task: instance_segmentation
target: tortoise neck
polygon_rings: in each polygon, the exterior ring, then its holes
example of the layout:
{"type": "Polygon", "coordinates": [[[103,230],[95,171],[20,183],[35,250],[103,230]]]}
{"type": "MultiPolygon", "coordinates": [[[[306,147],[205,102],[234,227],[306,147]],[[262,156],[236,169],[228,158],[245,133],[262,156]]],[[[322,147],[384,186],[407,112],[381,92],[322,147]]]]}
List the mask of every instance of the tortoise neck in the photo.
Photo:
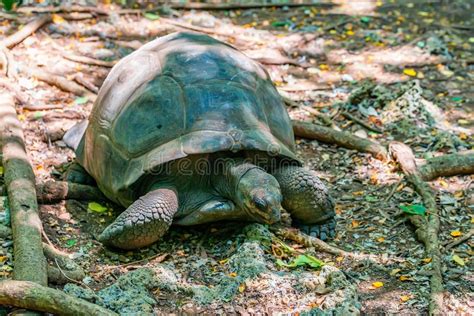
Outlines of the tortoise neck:
{"type": "Polygon", "coordinates": [[[234,201],[234,202],[238,200],[238,189],[239,183],[241,179],[249,170],[256,169],[262,169],[255,165],[248,162],[243,159],[235,158],[230,158],[226,159],[215,161],[216,171],[217,171],[213,176],[212,182],[214,187],[219,194],[234,201]]]}

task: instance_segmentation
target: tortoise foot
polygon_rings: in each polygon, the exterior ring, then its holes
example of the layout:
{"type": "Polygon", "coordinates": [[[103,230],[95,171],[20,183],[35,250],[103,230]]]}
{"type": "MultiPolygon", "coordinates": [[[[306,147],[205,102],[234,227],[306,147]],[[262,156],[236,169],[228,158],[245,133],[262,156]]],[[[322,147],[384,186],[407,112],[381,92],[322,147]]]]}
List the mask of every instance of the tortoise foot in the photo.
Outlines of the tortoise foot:
{"type": "Polygon", "coordinates": [[[335,227],[336,229],[336,222],[333,218],[329,220],[321,223],[315,224],[295,224],[301,231],[310,236],[318,238],[324,241],[334,238],[336,232],[335,227]]]}
{"type": "Polygon", "coordinates": [[[95,181],[87,172],[83,167],[76,162],[73,162],[68,168],[65,173],[64,175],[64,179],[68,182],[69,182],[88,185],[95,185],[95,181]]]}

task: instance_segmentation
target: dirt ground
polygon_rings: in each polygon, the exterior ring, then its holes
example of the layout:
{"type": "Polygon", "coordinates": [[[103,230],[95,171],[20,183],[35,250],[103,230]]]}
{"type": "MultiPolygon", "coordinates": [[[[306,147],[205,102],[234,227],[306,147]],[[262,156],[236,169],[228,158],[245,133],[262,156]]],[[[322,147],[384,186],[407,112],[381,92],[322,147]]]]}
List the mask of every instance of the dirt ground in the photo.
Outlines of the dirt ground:
{"type": "MultiPolygon", "coordinates": [[[[17,88],[27,101],[17,109],[23,123],[29,156],[39,182],[60,178],[74,154],[55,133],[67,129],[88,115],[92,107],[94,96],[111,68],[72,61],[67,55],[85,56],[111,62],[117,61],[151,39],[179,30],[198,30],[231,44],[253,58],[262,62],[282,95],[291,101],[287,107],[291,118],[325,124],[314,110],[326,115],[335,127],[385,144],[395,139],[409,144],[419,159],[472,149],[474,128],[474,96],[472,4],[465,1],[337,1],[334,6],[288,7],[206,11],[173,10],[165,7],[158,12],[144,14],[144,8],[126,14],[113,5],[103,5],[110,15],[97,14],[78,21],[56,13],[53,21],[12,49],[14,60],[25,67],[35,66],[87,85],[91,96],[76,96],[34,78],[20,74],[17,88]],[[342,114],[347,112],[372,126],[371,131],[342,114]],[[412,104],[408,101],[410,92],[417,96],[412,104]]],[[[357,292],[360,313],[371,315],[427,315],[430,259],[425,257],[423,245],[416,240],[414,230],[400,206],[422,204],[421,199],[404,178],[393,161],[382,162],[367,154],[305,139],[297,139],[297,152],[307,167],[316,171],[330,189],[336,201],[337,236],[331,243],[347,251],[374,254],[378,264],[319,253],[290,241],[283,241],[300,253],[308,253],[339,269],[357,292]]],[[[232,262],[237,262],[236,249],[243,245],[254,247],[248,240],[248,223],[219,223],[188,228],[175,227],[156,245],[135,251],[122,252],[105,248],[95,238],[121,210],[117,205],[101,203],[107,210],[91,211],[89,202],[65,201],[54,205],[41,205],[41,216],[47,237],[59,248],[72,254],[88,274],[81,286],[96,290],[107,288],[126,272],[162,264],[172,270],[179,284],[206,285],[210,290],[239,277],[232,262]]],[[[286,268],[276,264],[276,259],[290,261],[292,256],[280,252],[283,246],[273,239],[256,260],[264,260],[263,274],[248,275],[239,281],[238,289],[230,299],[197,300],[182,290],[162,287],[149,293],[156,303],[151,303],[155,312],[267,314],[274,313],[307,313],[316,315],[329,304],[327,293],[319,293],[301,280],[318,276],[320,272],[309,267],[286,268]]],[[[441,223],[440,242],[444,246],[470,232],[474,218],[473,175],[434,179],[430,184],[436,190],[441,223]]],[[[446,316],[474,314],[472,238],[442,253],[446,316]]],[[[0,246],[1,278],[10,278],[12,267],[12,241],[5,238],[0,246]]],[[[0,34],[7,37],[33,17],[21,14],[16,17],[1,17],[0,34]]]]}

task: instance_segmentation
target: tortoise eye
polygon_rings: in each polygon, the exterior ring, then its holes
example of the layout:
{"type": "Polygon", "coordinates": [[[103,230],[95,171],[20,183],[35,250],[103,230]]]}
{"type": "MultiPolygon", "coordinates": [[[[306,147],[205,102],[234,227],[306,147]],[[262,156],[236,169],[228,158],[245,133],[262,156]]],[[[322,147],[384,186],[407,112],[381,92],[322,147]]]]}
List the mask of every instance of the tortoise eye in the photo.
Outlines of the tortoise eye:
{"type": "Polygon", "coordinates": [[[262,211],[266,211],[268,207],[268,205],[266,201],[262,199],[258,198],[254,198],[253,202],[258,209],[262,211]]]}

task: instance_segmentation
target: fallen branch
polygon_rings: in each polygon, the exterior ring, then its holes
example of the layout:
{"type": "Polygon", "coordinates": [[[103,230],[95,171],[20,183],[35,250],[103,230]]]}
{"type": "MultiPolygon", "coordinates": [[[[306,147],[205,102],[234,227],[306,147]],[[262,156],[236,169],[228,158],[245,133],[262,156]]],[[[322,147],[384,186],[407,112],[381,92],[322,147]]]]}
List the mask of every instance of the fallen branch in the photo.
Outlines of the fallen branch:
{"type": "Polygon", "coordinates": [[[299,137],[314,139],[324,142],[338,145],[346,148],[355,149],[362,152],[370,153],[376,158],[382,160],[388,160],[388,154],[385,147],[373,141],[355,136],[349,133],[341,131],[337,131],[331,128],[326,127],[306,122],[293,120],[292,122],[295,135],[299,137]]]}
{"type": "Polygon", "coordinates": [[[40,28],[51,20],[50,16],[49,15],[45,16],[42,16],[35,19],[26,25],[18,31],[3,40],[0,44],[0,46],[4,46],[8,48],[11,48],[22,42],[25,39],[40,28]]]}
{"type": "Polygon", "coordinates": [[[417,238],[425,245],[427,256],[432,259],[431,267],[432,273],[430,281],[431,294],[429,308],[430,315],[441,315],[443,304],[443,285],[441,267],[442,262],[438,237],[440,225],[439,213],[436,205],[435,196],[427,183],[423,181],[422,176],[417,169],[414,156],[411,148],[404,144],[399,142],[392,142],[389,147],[393,156],[398,162],[407,179],[415,188],[422,198],[427,210],[427,218],[420,216],[410,216],[410,221],[417,227],[416,232],[417,238]]]}
{"type": "Polygon", "coordinates": [[[468,151],[455,154],[450,154],[432,158],[427,160],[425,164],[421,165],[418,170],[422,179],[426,181],[430,181],[439,177],[446,176],[451,176],[465,174],[474,174],[474,151],[468,151]]]}
{"type": "Polygon", "coordinates": [[[39,13],[58,13],[62,12],[67,13],[76,12],[89,13],[93,13],[103,15],[109,15],[109,12],[106,10],[98,8],[94,6],[83,6],[75,5],[67,6],[59,6],[55,7],[51,6],[43,7],[37,7],[23,6],[17,9],[17,12],[26,14],[39,13]]]}
{"type": "Polygon", "coordinates": [[[232,3],[199,3],[195,2],[173,3],[168,3],[167,6],[173,9],[200,10],[234,10],[243,9],[241,10],[250,9],[272,8],[283,7],[313,7],[315,6],[323,8],[329,8],[335,5],[330,2],[316,1],[318,2],[300,2],[294,3],[290,2],[272,3],[238,3],[240,2],[232,3]]]}
{"type": "Polygon", "coordinates": [[[72,54],[63,54],[63,58],[76,62],[89,65],[93,65],[98,66],[112,68],[115,64],[115,62],[104,61],[84,56],[80,56],[72,54]]]}
{"type": "Polygon", "coordinates": [[[69,182],[61,181],[49,181],[42,184],[37,184],[37,197],[39,202],[43,204],[54,203],[64,200],[69,199],[79,200],[100,201],[107,201],[107,199],[97,187],[69,182]]]}
{"type": "Polygon", "coordinates": [[[35,283],[26,281],[17,281],[9,280],[0,282],[0,305],[7,305],[61,315],[80,315],[89,316],[87,315],[107,316],[118,315],[112,311],[78,298],[73,297],[59,290],[54,289],[39,285],[35,283]]]}
{"type": "Polygon", "coordinates": [[[39,217],[35,186],[35,175],[27,157],[22,128],[16,113],[13,97],[7,93],[2,93],[0,97],[0,133],[2,148],[5,185],[7,189],[10,208],[14,247],[14,279],[19,280],[32,281],[42,285],[47,285],[47,279],[46,258],[44,257],[41,238],[42,224],[39,217]]]}
{"type": "Polygon", "coordinates": [[[317,238],[307,235],[303,233],[297,229],[292,227],[287,227],[279,225],[273,225],[269,227],[278,237],[292,240],[307,247],[314,247],[315,250],[339,256],[345,256],[350,257],[354,254],[352,254],[336,247],[332,246],[321,240],[317,238]]]}
{"type": "Polygon", "coordinates": [[[51,72],[34,67],[30,67],[32,66],[26,67],[20,67],[20,71],[30,76],[47,83],[53,85],[66,92],[72,93],[78,96],[87,96],[92,98],[96,98],[93,94],[83,87],[74,82],[69,80],[64,77],[50,73],[51,72]]]}
{"type": "Polygon", "coordinates": [[[344,111],[340,113],[346,118],[352,121],[373,132],[379,133],[383,133],[383,131],[376,127],[369,124],[358,118],[347,112],[344,111]]]}

